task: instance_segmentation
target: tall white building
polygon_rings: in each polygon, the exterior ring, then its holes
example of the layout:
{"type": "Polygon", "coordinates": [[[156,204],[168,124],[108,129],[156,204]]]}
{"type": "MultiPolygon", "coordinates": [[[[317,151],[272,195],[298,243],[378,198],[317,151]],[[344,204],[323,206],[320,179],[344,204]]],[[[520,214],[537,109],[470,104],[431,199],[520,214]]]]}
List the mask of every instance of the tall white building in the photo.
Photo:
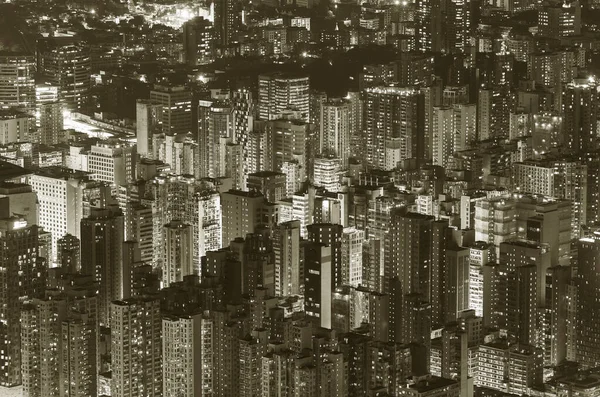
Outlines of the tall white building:
{"type": "Polygon", "coordinates": [[[554,181],[555,182],[554,176],[555,172],[554,167],[550,166],[544,166],[544,164],[538,163],[515,163],[513,170],[513,177],[516,187],[519,191],[524,192],[544,195],[545,196],[553,196],[555,191],[554,181]]]}
{"type": "Polygon", "coordinates": [[[162,397],[195,397],[212,396],[214,392],[213,374],[215,364],[212,341],[213,337],[213,320],[207,315],[202,313],[192,315],[180,316],[167,315],[162,318],[163,393],[162,397]]]}
{"type": "Polygon", "coordinates": [[[3,145],[16,142],[26,142],[29,138],[30,119],[28,115],[19,111],[12,109],[0,109],[0,144],[3,145]]]}
{"type": "Polygon", "coordinates": [[[126,184],[128,181],[133,180],[134,173],[133,170],[133,164],[135,164],[134,153],[133,148],[106,142],[108,143],[100,143],[91,146],[88,156],[88,172],[93,173],[93,178],[99,181],[106,182],[114,187],[126,184]]]}
{"type": "Polygon", "coordinates": [[[285,161],[281,167],[281,171],[286,177],[286,193],[285,197],[288,198],[292,197],[300,188],[306,177],[305,169],[299,161],[291,160],[293,161],[285,161]]]}
{"type": "Polygon", "coordinates": [[[200,100],[198,108],[198,129],[197,140],[199,147],[199,163],[201,177],[209,177],[214,178],[225,176],[226,166],[225,162],[226,152],[226,143],[234,143],[234,111],[227,99],[222,99],[219,95],[209,100],[200,100]]]}
{"type": "Polygon", "coordinates": [[[355,227],[344,228],[342,235],[342,243],[341,247],[342,251],[342,284],[357,287],[363,283],[362,275],[363,271],[363,264],[362,260],[363,248],[363,244],[365,240],[365,234],[363,230],[356,229],[355,227]]]}
{"type": "Polygon", "coordinates": [[[320,121],[319,150],[321,154],[337,157],[341,159],[344,166],[347,166],[350,155],[351,119],[351,106],[350,102],[342,99],[331,99],[321,104],[320,121]]]}
{"type": "Polygon", "coordinates": [[[98,186],[96,182],[91,181],[87,173],[79,172],[72,172],[66,169],[50,167],[29,177],[29,183],[37,194],[39,205],[39,226],[52,234],[52,252],[56,253],[56,241],[68,233],[80,239],[80,223],[84,215],[84,209],[88,204],[89,194],[93,187],[98,186]]]}
{"type": "Polygon", "coordinates": [[[153,143],[153,136],[162,132],[162,105],[146,100],[138,100],[136,104],[136,124],[137,152],[143,157],[152,158],[153,152],[152,141],[153,143]]]}
{"type": "Polygon", "coordinates": [[[313,223],[312,207],[315,204],[311,201],[314,200],[309,193],[295,193],[292,198],[292,220],[300,220],[300,229],[302,238],[307,238],[307,226],[313,223]]]}
{"type": "Polygon", "coordinates": [[[309,78],[306,76],[298,76],[279,73],[259,75],[259,87],[258,100],[259,116],[261,120],[273,120],[278,119],[283,111],[290,109],[298,111],[302,114],[302,120],[306,122],[310,121],[309,106],[309,78]]]}
{"type": "Polygon", "coordinates": [[[342,159],[338,158],[327,158],[321,157],[314,160],[314,169],[313,182],[315,186],[322,187],[331,192],[338,192],[341,187],[341,176],[343,169],[342,159]]]}
{"type": "Polygon", "coordinates": [[[183,176],[167,175],[154,178],[153,182],[154,200],[152,204],[154,219],[154,233],[155,259],[157,263],[162,261],[163,236],[162,231],[163,226],[173,220],[179,220],[192,226],[194,235],[194,259],[195,269],[199,272],[200,259],[208,251],[221,249],[222,219],[221,198],[210,183],[203,183],[190,176],[183,176]]]}
{"type": "Polygon", "coordinates": [[[51,145],[59,143],[63,137],[62,131],[64,127],[63,106],[59,101],[59,87],[45,84],[36,85],[35,94],[36,92],[36,126],[38,130],[37,135],[37,142],[42,144],[51,145]]]}
{"type": "Polygon", "coordinates": [[[215,251],[221,248],[222,236],[222,222],[221,201],[220,196],[217,192],[211,191],[198,194],[198,217],[200,226],[199,231],[199,257],[205,256],[207,251],[215,251]]]}
{"type": "Polygon", "coordinates": [[[152,144],[154,152],[153,157],[169,165],[172,172],[178,175],[197,175],[197,152],[198,144],[188,135],[183,134],[177,135],[171,135],[159,134],[154,136],[152,144]]]}
{"type": "Polygon", "coordinates": [[[436,165],[446,166],[449,160],[455,152],[466,149],[476,141],[477,116],[477,110],[476,105],[457,104],[453,106],[434,107],[433,114],[432,128],[433,142],[433,163],[436,165]]]}

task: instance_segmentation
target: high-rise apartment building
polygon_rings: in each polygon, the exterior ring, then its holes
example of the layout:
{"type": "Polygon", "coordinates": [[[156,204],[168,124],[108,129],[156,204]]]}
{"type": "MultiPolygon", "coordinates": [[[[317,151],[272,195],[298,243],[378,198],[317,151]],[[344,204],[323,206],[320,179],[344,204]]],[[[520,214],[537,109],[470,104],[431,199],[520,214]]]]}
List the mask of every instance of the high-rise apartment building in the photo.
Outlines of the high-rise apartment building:
{"type": "Polygon", "coordinates": [[[206,311],[205,313],[184,314],[178,315],[173,314],[163,316],[162,323],[162,353],[163,397],[186,397],[209,396],[216,392],[212,376],[215,364],[213,348],[213,321],[206,311]]]}
{"type": "MultiPolygon", "coordinates": [[[[263,155],[262,168],[279,172],[286,161],[292,161],[297,160],[302,166],[307,167],[307,157],[308,141],[312,132],[312,125],[300,120],[292,118],[287,119],[281,118],[282,119],[267,121],[256,121],[255,128],[262,133],[265,138],[265,145],[263,145],[263,155]]],[[[257,171],[261,170],[260,167],[257,171]]]]}
{"type": "Polygon", "coordinates": [[[509,127],[509,120],[511,95],[507,85],[499,85],[501,86],[483,87],[479,89],[477,105],[478,140],[484,140],[497,137],[504,137],[508,135],[509,127]]]}
{"type": "Polygon", "coordinates": [[[154,178],[153,183],[153,201],[151,205],[153,217],[154,253],[154,263],[158,266],[162,263],[164,251],[160,248],[164,246],[163,237],[163,226],[174,220],[179,220],[192,226],[194,234],[194,269],[199,270],[201,257],[208,251],[215,250],[221,248],[221,238],[222,234],[221,199],[214,186],[209,183],[201,182],[190,176],[182,176],[167,175],[154,178]]]}
{"type": "Polygon", "coordinates": [[[575,279],[572,275],[572,268],[569,266],[554,266],[548,269],[546,288],[546,309],[544,321],[544,366],[554,366],[558,365],[565,360],[576,361],[576,347],[578,327],[576,325],[576,321],[577,303],[575,298],[576,290],[576,284],[575,279]]]}
{"type": "Polygon", "coordinates": [[[192,103],[191,92],[185,86],[169,85],[155,85],[153,90],[150,91],[150,101],[155,104],[162,106],[162,132],[169,135],[185,134],[191,132],[192,126],[192,103]]]}
{"type": "Polygon", "coordinates": [[[214,42],[215,40],[213,27],[210,22],[202,17],[197,17],[188,21],[183,24],[183,48],[186,65],[195,66],[210,63],[214,58],[214,42]]]}
{"type": "Polygon", "coordinates": [[[234,112],[228,99],[228,95],[223,98],[216,98],[213,100],[200,100],[198,108],[198,131],[197,140],[199,147],[199,155],[201,176],[206,177],[215,178],[225,176],[226,172],[226,143],[234,143],[234,112]]]}
{"type": "Polygon", "coordinates": [[[46,260],[40,256],[39,228],[34,225],[28,225],[24,218],[7,217],[0,220],[0,280],[2,293],[0,308],[0,316],[3,320],[0,335],[0,347],[3,353],[0,357],[0,385],[7,387],[15,386],[21,384],[22,364],[21,357],[21,310],[23,302],[29,299],[42,298],[44,294],[46,275],[46,260]]]}
{"type": "Polygon", "coordinates": [[[240,28],[242,17],[242,11],[239,4],[235,1],[231,0],[220,0],[214,3],[214,33],[217,45],[222,54],[228,54],[227,50],[233,46],[237,41],[237,34],[240,28]]]}
{"type": "Polygon", "coordinates": [[[34,299],[29,303],[23,306],[21,314],[22,374],[24,395],[31,397],[39,397],[44,396],[57,397],[61,395],[62,388],[61,381],[61,347],[62,343],[61,332],[62,324],[66,316],[66,301],[62,299],[34,299]]]}
{"type": "Polygon", "coordinates": [[[199,257],[204,256],[208,251],[212,251],[222,248],[222,223],[221,196],[215,190],[205,190],[198,195],[198,213],[199,222],[198,241],[199,257]]]}
{"type": "Polygon", "coordinates": [[[18,53],[4,52],[0,54],[0,108],[19,107],[28,112],[33,113],[35,109],[35,73],[36,65],[34,56],[23,53],[18,53]]]}
{"type": "Polygon", "coordinates": [[[222,217],[223,221],[222,230],[222,246],[228,246],[237,237],[242,237],[249,233],[253,233],[258,226],[263,225],[272,225],[276,224],[276,205],[268,203],[262,194],[255,192],[247,192],[235,190],[231,190],[221,195],[222,217]]]}
{"type": "Polygon", "coordinates": [[[332,251],[332,247],[315,242],[304,245],[305,287],[304,291],[305,301],[305,308],[307,316],[313,318],[316,325],[327,328],[331,328],[332,320],[332,287],[334,279],[333,274],[332,251]]]}
{"type": "Polygon", "coordinates": [[[314,185],[330,192],[337,192],[341,190],[341,178],[343,171],[342,159],[334,157],[319,157],[314,159],[313,174],[312,180],[314,185]]]}
{"type": "Polygon", "coordinates": [[[454,138],[453,118],[454,112],[453,107],[434,107],[433,111],[432,126],[432,145],[433,163],[437,165],[445,166],[454,152],[453,138],[454,138]]]}
{"type": "Polygon", "coordinates": [[[112,371],[111,384],[111,394],[115,397],[159,397],[163,395],[162,361],[162,345],[161,341],[162,321],[160,311],[160,300],[154,296],[144,296],[128,299],[124,301],[118,300],[111,303],[111,367],[112,371]]]}
{"type": "Polygon", "coordinates": [[[581,15],[582,9],[580,1],[574,1],[569,3],[549,2],[540,8],[538,16],[539,34],[545,37],[558,38],[573,36],[581,35],[581,15]]]}
{"type": "Polygon", "coordinates": [[[20,142],[27,142],[29,139],[30,122],[32,121],[30,116],[20,111],[10,108],[12,109],[0,109],[0,144],[5,145],[20,142]]]}
{"type": "MultiPolygon", "coordinates": [[[[384,268],[384,292],[390,293],[389,340],[407,343],[413,342],[426,343],[429,339],[428,330],[431,326],[431,306],[428,302],[430,298],[430,282],[433,274],[431,256],[434,217],[408,212],[403,208],[391,210],[390,229],[386,238],[384,252],[385,257],[384,268]]],[[[425,359],[428,363],[428,352],[425,359]]],[[[422,368],[422,364],[415,364],[422,368]]]]}
{"type": "Polygon", "coordinates": [[[421,0],[415,3],[415,47],[418,51],[425,52],[431,51],[436,52],[441,51],[442,39],[439,34],[442,30],[442,2],[439,0],[429,1],[421,0]]]}
{"type": "Polygon", "coordinates": [[[366,165],[371,168],[389,170],[396,168],[399,162],[411,158],[422,159],[424,155],[424,108],[423,95],[414,89],[410,88],[388,87],[376,87],[365,90],[364,111],[366,158],[366,165]]]}
{"type": "Polygon", "coordinates": [[[89,95],[90,85],[91,63],[89,47],[77,44],[71,44],[63,43],[59,40],[48,40],[41,43],[38,49],[38,71],[43,77],[44,82],[54,86],[59,87],[59,99],[67,107],[74,110],[80,111],[86,107],[89,95]]]}
{"type": "Polygon", "coordinates": [[[597,367],[600,363],[600,346],[597,341],[600,340],[600,318],[597,316],[600,311],[599,305],[600,279],[597,269],[600,264],[600,235],[594,234],[591,236],[580,239],[577,243],[578,271],[577,316],[576,330],[577,334],[577,361],[585,368],[592,368],[597,367]]]}
{"type": "Polygon", "coordinates": [[[63,278],[61,298],[66,300],[67,306],[66,315],[61,325],[61,336],[62,340],[60,357],[61,361],[59,365],[60,370],[61,392],[68,396],[81,397],[88,396],[95,397],[98,393],[98,375],[99,369],[98,365],[99,343],[98,303],[96,294],[97,286],[90,276],[72,275],[63,278]]]}
{"type": "Polygon", "coordinates": [[[89,216],[81,220],[81,273],[85,275],[92,275],[99,286],[98,303],[99,323],[109,327],[111,317],[110,310],[112,301],[128,298],[131,294],[132,269],[123,267],[124,259],[123,251],[124,233],[123,213],[115,207],[101,209],[93,208],[89,216]]]}
{"type": "Polygon", "coordinates": [[[469,309],[470,277],[470,249],[461,247],[450,247],[446,249],[444,270],[443,275],[443,311],[445,315],[445,322],[453,322],[457,320],[461,312],[469,309]]]}
{"type": "Polygon", "coordinates": [[[63,268],[67,273],[77,273],[79,270],[81,265],[80,256],[80,241],[77,237],[67,234],[58,240],[57,241],[57,250],[56,254],[58,266],[63,268]]]}
{"type": "Polygon", "coordinates": [[[351,227],[347,228],[344,228],[342,234],[341,248],[342,278],[342,284],[357,287],[363,284],[363,244],[365,241],[365,234],[363,230],[356,229],[355,227],[351,227]]]}
{"type": "Polygon", "coordinates": [[[275,292],[276,296],[283,296],[298,295],[302,294],[304,280],[302,279],[300,233],[300,222],[296,220],[279,224],[273,232],[273,249],[275,256],[275,292]]]}
{"type": "MultiPolygon", "coordinates": [[[[89,210],[91,202],[99,206],[106,204],[106,194],[95,197],[98,187],[102,192],[102,184],[92,181],[87,173],[74,171],[57,167],[48,167],[29,177],[29,183],[33,190],[37,194],[39,206],[39,226],[52,234],[52,252],[56,253],[57,240],[67,234],[80,238],[80,223],[89,210]]],[[[52,262],[55,258],[55,254],[48,260],[52,262]]]]}
{"type": "Polygon", "coordinates": [[[484,290],[483,267],[490,261],[490,251],[495,249],[487,243],[476,243],[470,247],[470,255],[469,260],[470,264],[469,275],[469,309],[474,310],[476,316],[481,317],[483,316],[484,290]]]}
{"type": "Polygon", "coordinates": [[[320,119],[319,153],[322,155],[336,157],[341,159],[344,166],[347,166],[350,155],[350,143],[351,137],[354,136],[351,111],[352,112],[351,102],[343,99],[331,99],[321,104],[320,119]]]}
{"type": "Polygon", "coordinates": [[[539,160],[514,164],[513,179],[515,187],[519,192],[536,194],[561,199],[572,200],[572,210],[571,225],[573,238],[578,238],[581,226],[587,224],[588,176],[588,170],[586,165],[578,161],[560,160],[539,160]]]}
{"type": "Polygon", "coordinates": [[[576,80],[563,87],[562,96],[562,106],[561,110],[562,118],[562,136],[564,149],[572,153],[580,153],[586,151],[594,150],[598,145],[596,137],[598,125],[598,113],[597,106],[593,105],[598,102],[600,96],[598,93],[596,84],[587,80],[576,80]]]}
{"type": "Polygon", "coordinates": [[[164,252],[164,258],[162,266],[162,271],[163,275],[162,280],[163,285],[166,289],[171,283],[182,281],[184,276],[194,274],[194,245],[193,240],[194,234],[191,225],[182,222],[177,220],[173,220],[164,226],[164,237],[165,241],[164,252]]]}
{"type": "Polygon", "coordinates": [[[331,290],[333,291],[339,286],[343,285],[342,241],[343,226],[339,224],[325,223],[314,223],[307,226],[308,238],[307,238],[310,242],[317,243],[330,247],[331,277],[331,290]]]}
{"type": "Polygon", "coordinates": [[[286,197],[286,177],[284,173],[269,171],[260,171],[258,172],[247,174],[247,184],[246,186],[247,190],[259,192],[270,202],[274,203],[286,197]]]}
{"type": "Polygon", "coordinates": [[[91,146],[88,155],[88,172],[92,173],[95,180],[104,182],[110,185],[116,190],[117,186],[124,185],[131,181],[135,180],[135,166],[137,159],[135,148],[130,146],[125,146],[119,143],[105,142],[107,143],[98,143],[91,146]]]}
{"type": "Polygon", "coordinates": [[[512,239],[516,231],[516,212],[514,202],[501,197],[499,198],[487,199],[477,201],[475,205],[475,240],[490,243],[494,245],[496,249],[493,253],[493,261],[499,254],[499,248],[500,243],[512,239]]]}
{"type": "Polygon", "coordinates": [[[294,110],[300,112],[302,120],[306,122],[310,121],[309,106],[309,78],[305,76],[278,73],[260,75],[258,83],[259,87],[258,94],[258,115],[261,120],[275,120],[280,118],[282,113],[287,110],[294,110]]]}
{"type": "Polygon", "coordinates": [[[162,133],[162,105],[156,104],[147,100],[138,100],[136,103],[136,125],[137,151],[140,156],[148,158],[153,158],[154,151],[153,144],[154,135],[162,133]]]}
{"type": "Polygon", "coordinates": [[[38,128],[37,137],[37,141],[42,144],[49,145],[58,144],[64,140],[64,133],[63,135],[64,124],[63,105],[59,100],[59,87],[46,84],[40,84],[35,87],[36,105],[36,127],[38,128]]]}

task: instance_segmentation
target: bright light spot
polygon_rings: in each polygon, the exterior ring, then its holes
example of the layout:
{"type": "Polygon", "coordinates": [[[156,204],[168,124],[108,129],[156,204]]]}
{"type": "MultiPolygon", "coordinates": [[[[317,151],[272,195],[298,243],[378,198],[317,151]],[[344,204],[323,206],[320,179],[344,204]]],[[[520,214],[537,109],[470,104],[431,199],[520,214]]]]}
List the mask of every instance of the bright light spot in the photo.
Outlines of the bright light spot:
{"type": "Polygon", "coordinates": [[[589,83],[594,83],[595,81],[595,76],[589,76],[588,79],[589,83]]]}
{"type": "Polygon", "coordinates": [[[95,9],[93,9],[89,12],[93,15],[97,13],[96,12],[95,9]]]}
{"type": "Polygon", "coordinates": [[[302,53],[302,57],[306,58],[307,56],[308,58],[308,54],[306,51],[302,53]]]}
{"type": "Polygon", "coordinates": [[[72,119],[71,118],[71,111],[67,109],[64,109],[63,112],[63,119],[68,120],[72,119]]]}
{"type": "Polygon", "coordinates": [[[197,76],[197,81],[199,81],[203,83],[206,83],[208,80],[205,75],[202,74],[197,76]]]}

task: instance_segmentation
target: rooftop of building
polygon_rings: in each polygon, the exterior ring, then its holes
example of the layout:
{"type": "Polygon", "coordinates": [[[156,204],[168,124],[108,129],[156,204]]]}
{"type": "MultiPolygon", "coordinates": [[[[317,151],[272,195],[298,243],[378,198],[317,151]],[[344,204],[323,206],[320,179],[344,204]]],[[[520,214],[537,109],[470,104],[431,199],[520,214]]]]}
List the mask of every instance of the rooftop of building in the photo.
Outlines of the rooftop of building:
{"type": "Polygon", "coordinates": [[[0,50],[0,58],[12,58],[27,59],[32,62],[35,60],[35,56],[32,54],[25,51],[19,50],[18,51],[0,50]]]}
{"type": "Polygon", "coordinates": [[[57,179],[63,179],[67,180],[72,178],[77,179],[91,179],[90,176],[91,174],[87,172],[77,170],[73,170],[65,167],[59,166],[51,166],[38,169],[34,173],[35,175],[57,179]]]}
{"type": "Polygon", "coordinates": [[[29,116],[24,112],[20,110],[13,108],[9,108],[5,109],[0,109],[0,120],[7,120],[19,118],[28,118],[29,116]]]}
{"type": "Polygon", "coordinates": [[[259,76],[259,79],[267,78],[276,79],[287,79],[304,80],[308,81],[309,77],[306,75],[302,73],[286,72],[276,71],[272,71],[274,72],[264,73],[259,76]]]}
{"type": "Polygon", "coordinates": [[[500,350],[507,350],[509,347],[508,341],[505,339],[498,339],[493,341],[485,343],[481,346],[483,346],[500,350]]]}
{"type": "Polygon", "coordinates": [[[514,240],[502,242],[501,245],[509,245],[527,248],[538,249],[541,245],[537,242],[529,240],[524,240],[520,239],[522,240],[514,240]]]}
{"type": "Polygon", "coordinates": [[[451,386],[458,386],[458,382],[454,380],[439,377],[435,376],[430,376],[425,379],[421,380],[414,384],[409,386],[411,389],[416,390],[420,393],[422,393],[434,390],[451,386]]]}
{"type": "Polygon", "coordinates": [[[254,198],[263,197],[262,193],[252,190],[254,191],[245,191],[234,189],[232,189],[228,191],[223,193],[225,195],[231,195],[235,196],[242,197],[254,198]]]}
{"type": "Polygon", "coordinates": [[[28,170],[17,165],[13,164],[9,162],[0,160],[0,181],[5,181],[22,177],[31,174],[32,172],[28,170]]]}
{"type": "Polygon", "coordinates": [[[31,186],[27,184],[23,183],[4,181],[0,181],[0,194],[4,194],[6,195],[11,194],[31,192],[32,190],[31,186]]]}
{"type": "MultiPolygon", "coordinates": [[[[414,212],[406,212],[401,215],[402,217],[417,220],[435,220],[435,217],[433,216],[423,214],[414,212]]],[[[395,213],[397,209],[399,212],[406,211],[406,209],[404,208],[393,208],[395,213]]]]}
{"type": "Polygon", "coordinates": [[[285,174],[273,171],[257,171],[259,172],[250,173],[248,174],[248,178],[255,177],[261,178],[280,177],[285,177],[285,174]]]}
{"type": "Polygon", "coordinates": [[[558,383],[567,384],[580,389],[588,389],[600,387],[600,367],[596,367],[585,371],[581,371],[574,374],[563,377],[558,379],[558,383]]]}

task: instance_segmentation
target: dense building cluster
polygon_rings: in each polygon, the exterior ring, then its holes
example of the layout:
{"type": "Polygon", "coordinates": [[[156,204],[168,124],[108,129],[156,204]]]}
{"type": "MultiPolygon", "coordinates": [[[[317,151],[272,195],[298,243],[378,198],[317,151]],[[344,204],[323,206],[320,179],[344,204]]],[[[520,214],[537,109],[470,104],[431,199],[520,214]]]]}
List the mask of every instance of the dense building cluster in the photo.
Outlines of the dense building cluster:
{"type": "Polygon", "coordinates": [[[477,396],[600,397],[600,78],[600,2],[581,0],[563,2],[434,0],[335,2],[323,0],[201,1],[197,4],[143,1],[113,2],[16,0],[0,6],[0,395],[32,397],[473,397],[477,396]]]}

